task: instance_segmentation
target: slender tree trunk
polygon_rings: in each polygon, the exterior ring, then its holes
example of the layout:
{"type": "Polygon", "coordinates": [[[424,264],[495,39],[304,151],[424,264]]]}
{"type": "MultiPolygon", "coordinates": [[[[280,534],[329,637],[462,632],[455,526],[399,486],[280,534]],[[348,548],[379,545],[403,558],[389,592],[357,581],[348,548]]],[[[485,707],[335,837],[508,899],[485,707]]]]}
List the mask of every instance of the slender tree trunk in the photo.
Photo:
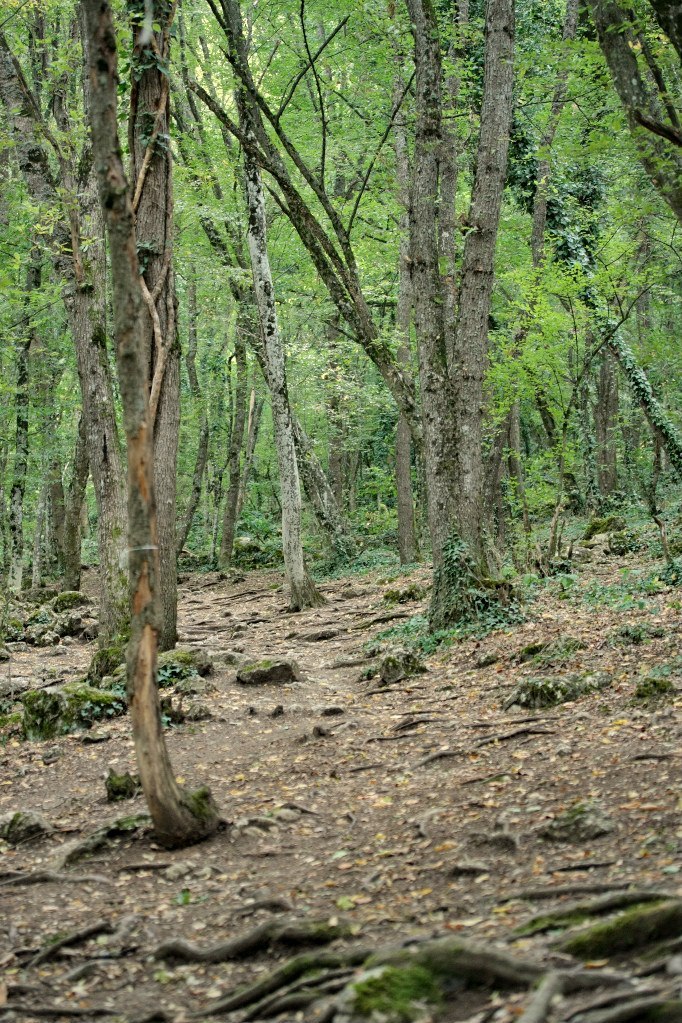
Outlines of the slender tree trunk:
{"type": "Polygon", "coordinates": [[[618,414],[618,383],[615,362],[612,354],[607,351],[601,361],[597,386],[597,402],[595,412],[595,424],[597,455],[597,469],[599,489],[602,496],[608,496],[617,488],[617,452],[615,440],[618,414]]]}
{"type": "MultiPolygon", "coordinates": [[[[396,313],[396,327],[402,337],[397,353],[398,362],[408,371],[410,360],[409,340],[412,317],[412,299],[410,270],[409,209],[410,174],[406,119],[401,109],[394,122],[394,144],[396,159],[396,168],[400,205],[399,286],[396,313]]],[[[399,557],[401,564],[411,564],[418,560],[419,553],[416,535],[411,466],[411,436],[409,424],[399,409],[396,431],[395,451],[399,557]]],[[[394,104],[402,93],[404,86],[402,75],[398,71],[394,85],[394,104]]]]}
{"type": "Polygon", "coordinates": [[[250,400],[244,463],[240,480],[236,514],[236,521],[238,522],[245,502],[247,489],[253,466],[256,446],[262,414],[265,402],[263,398],[255,399],[255,391],[252,391],[250,400]]]}
{"type": "Polygon", "coordinates": [[[114,23],[108,0],[83,0],[89,44],[88,72],[92,90],[90,117],[95,164],[98,169],[101,201],[110,243],[117,361],[128,453],[129,564],[131,596],[131,637],[128,650],[128,695],[139,773],[159,842],[168,847],[185,845],[211,835],[218,823],[217,812],[208,788],[190,794],[178,787],[162,733],[156,672],[160,613],[158,594],[159,560],[156,526],[152,444],[148,378],[149,360],[141,314],[143,303],[135,233],[135,216],[122,162],[116,122],[117,66],[114,23]]]}
{"type": "Polygon", "coordinates": [[[459,308],[455,344],[455,378],[457,387],[459,479],[458,523],[460,536],[484,570],[486,562],[481,525],[484,519],[484,459],[483,454],[484,380],[488,359],[488,323],[494,279],[494,258],[505,181],[512,112],[514,33],[514,0],[487,0],[486,10],[484,83],[480,132],[472,197],[467,221],[470,229],[465,242],[461,275],[459,308]]]}
{"type": "Polygon", "coordinates": [[[58,575],[63,575],[64,569],[64,542],[66,513],[65,500],[65,495],[62,477],[62,468],[57,457],[53,456],[50,461],[48,502],[49,514],[49,528],[48,532],[53,561],[53,567],[56,567],[58,575]]]}
{"type": "Polygon", "coordinates": [[[177,640],[176,484],[180,413],[180,380],[175,287],[173,263],[173,209],[172,164],[169,139],[169,73],[170,35],[175,7],[160,0],[152,0],[152,22],[156,27],[149,39],[145,25],[136,22],[132,62],[133,69],[129,126],[129,138],[134,186],[132,204],[136,219],[136,238],[142,273],[141,285],[144,304],[143,320],[150,381],[150,411],[153,435],[160,573],[159,583],[162,613],[159,641],[161,651],[172,648],[177,640]]]}
{"type": "Polygon", "coordinates": [[[9,589],[18,593],[22,589],[24,549],[23,514],[29,452],[29,373],[30,351],[33,335],[28,304],[32,295],[41,285],[41,258],[38,249],[32,249],[26,279],[27,311],[23,331],[17,342],[16,375],[14,468],[10,493],[9,534],[10,542],[10,560],[9,589]]]}
{"type": "MultiPolygon", "coordinates": [[[[296,610],[319,605],[324,602],[307,572],[303,556],[301,526],[302,506],[298,467],[287,387],[284,352],[277,321],[272,280],[268,254],[264,195],[259,169],[249,156],[245,154],[245,177],[249,212],[248,243],[252,267],[255,294],[260,318],[266,380],[270,393],[279,471],[282,512],[282,539],[285,570],[290,591],[290,610],[296,610]]],[[[247,116],[244,100],[241,99],[240,122],[245,123],[247,116]]]]}
{"type": "Polygon", "coordinates": [[[199,409],[200,422],[199,437],[191,493],[183,521],[178,531],[176,554],[179,557],[184,547],[192,525],[201,496],[203,479],[208,459],[209,429],[204,400],[201,392],[196,367],[197,331],[196,278],[192,270],[188,290],[188,314],[189,318],[188,345],[185,359],[191,394],[195,407],[199,409]]]}
{"type": "Polygon", "coordinates": [[[257,328],[254,322],[254,311],[249,305],[241,306],[238,312],[235,336],[235,359],[236,377],[234,397],[234,407],[228,455],[228,486],[225,502],[220,553],[220,565],[227,568],[232,562],[234,542],[238,513],[238,501],[240,486],[240,458],[243,445],[245,424],[247,415],[247,390],[248,384],[245,334],[250,334],[257,328]]]}
{"type": "Polygon", "coordinates": [[[292,413],[292,425],[300,475],[306,495],[312,506],[318,522],[327,535],[339,561],[346,561],[352,558],[355,552],[355,545],[350,535],[347,521],[343,515],[330,479],[325,473],[315,452],[313,445],[296,416],[292,413]]]}
{"type": "Polygon", "coordinates": [[[31,587],[36,588],[42,587],[42,575],[46,517],[48,498],[48,483],[44,482],[40,490],[36,512],[33,543],[31,587]]]}
{"type": "Polygon", "coordinates": [[[520,412],[518,400],[513,405],[510,411],[509,424],[509,470],[516,482],[517,499],[521,507],[524,533],[529,534],[531,529],[525,483],[525,477],[521,449],[520,412]]]}
{"type": "Polygon", "coordinates": [[[81,512],[84,502],[89,471],[85,418],[82,414],[79,421],[70,480],[65,505],[63,552],[64,570],[64,590],[79,591],[81,580],[81,512]]]}

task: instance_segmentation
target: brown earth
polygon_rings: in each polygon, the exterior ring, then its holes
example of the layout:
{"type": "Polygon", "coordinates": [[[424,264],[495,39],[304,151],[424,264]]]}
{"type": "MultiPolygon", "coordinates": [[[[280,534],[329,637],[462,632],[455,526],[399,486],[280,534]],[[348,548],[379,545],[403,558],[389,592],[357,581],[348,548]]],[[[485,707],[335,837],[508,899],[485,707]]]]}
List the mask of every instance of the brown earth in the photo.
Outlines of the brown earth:
{"type": "MultiPolygon", "coordinates": [[[[636,679],[680,654],[680,591],[648,593],[627,608],[588,605],[581,588],[622,584],[622,567],[654,569],[631,560],[596,556],[566,597],[559,582],[543,589],[523,624],[443,648],[426,657],[428,672],[386,688],[365,677],[367,640],[423,609],[426,603],[386,604],[380,572],[323,585],[328,604],[311,612],[286,614],[280,574],[260,571],[234,586],[213,575],[191,576],[181,591],[181,642],[211,651],[242,650],[251,658],[294,656],[304,680],[286,687],[238,685],[235,666],[219,667],[211,680],[216,689],[201,696],[213,719],[168,729],[167,738],[177,775],[191,785],[208,783],[229,825],[205,844],[170,853],[157,847],[147,829],[114,840],[52,881],[18,885],[16,872],[49,871],[63,845],[122,814],[144,813],[143,797],[113,806],[106,803],[104,781],[108,769],[136,770],[127,717],[43,744],[11,738],[0,751],[0,811],[35,809],[58,830],[47,840],[14,848],[0,844],[0,1012],[5,1018],[94,1017],[106,1009],[112,1018],[186,1020],[216,999],[272,969],[288,953],[267,948],[238,962],[184,964],[152,957],[157,944],[177,937],[210,946],[277,916],[338,921],[352,930],[336,947],[376,946],[448,934],[462,935],[544,963],[566,964],[545,935],[519,938],[513,930],[536,913],[580,896],[635,886],[680,895],[682,828],[680,783],[682,706],[679,696],[653,706],[633,702],[636,679]],[[541,711],[501,708],[519,678],[569,672],[611,672],[612,686],[575,702],[541,711]],[[554,817],[577,803],[594,803],[613,817],[614,831],[590,842],[554,843],[539,834],[554,817]],[[569,635],[586,644],[561,664],[540,669],[517,656],[524,646],[569,635]],[[612,641],[624,623],[663,626],[664,635],[634,646],[612,641]],[[31,959],[53,941],[93,924],[103,928],[31,966],[31,959]],[[125,934],[106,935],[123,921],[125,934]]],[[[455,996],[442,1020],[518,1020],[530,995],[518,990],[455,996]]],[[[61,679],[82,674],[95,646],[72,642],[58,658],[41,649],[12,655],[12,675],[45,677],[52,668],[61,679]]],[[[390,586],[428,582],[428,570],[419,568],[390,586]]],[[[285,1011],[282,1019],[320,1019],[321,1010],[285,1011]]],[[[561,1018],[581,1004],[574,998],[552,1010],[561,1018]]]]}

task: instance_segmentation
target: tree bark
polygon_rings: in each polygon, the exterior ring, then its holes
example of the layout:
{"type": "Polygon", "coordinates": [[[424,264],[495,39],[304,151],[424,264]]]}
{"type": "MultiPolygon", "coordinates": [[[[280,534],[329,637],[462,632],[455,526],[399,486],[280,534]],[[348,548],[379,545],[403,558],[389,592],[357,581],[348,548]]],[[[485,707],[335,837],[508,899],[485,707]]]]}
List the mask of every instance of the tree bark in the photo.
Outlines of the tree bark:
{"type": "Polygon", "coordinates": [[[148,374],[149,358],[142,316],[141,278],[137,255],[134,212],[122,162],[116,122],[117,62],[114,24],[108,0],[83,0],[89,44],[88,72],[92,93],[90,116],[95,164],[98,169],[100,197],[110,243],[117,363],[128,451],[129,566],[131,597],[131,635],[128,651],[128,696],[138,767],[144,792],[160,844],[170,847],[185,845],[211,835],[218,823],[217,809],[207,788],[186,794],[176,782],[162,732],[156,671],[160,612],[158,595],[159,553],[157,540],[148,374]]]}
{"type": "Polygon", "coordinates": [[[240,306],[238,311],[235,338],[235,363],[236,373],[234,407],[228,454],[228,485],[225,502],[220,553],[220,563],[222,567],[229,567],[232,562],[235,534],[238,518],[238,503],[241,478],[240,463],[247,412],[247,390],[248,384],[245,334],[252,334],[257,327],[253,321],[254,311],[250,304],[240,306]]]}
{"type": "Polygon", "coordinates": [[[132,204],[136,219],[136,237],[142,276],[144,343],[148,358],[151,393],[149,401],[153,438],[160,572],[159,582],[162,612],[159,641],[161,651],[172,648],[177,640],[176,482],[180,415],[180,382],[175,285],[173,263],[173,197],[169,123],[169,75],[170,37],[175,5],[153,0],[151,33],[137,19],[134,24],[133,67],[129,125],[129,140],[134,186],[132,204]]]}
{"type": "Polygon", "coordinates": [[[203,479],[208,459],[209,428],[205,405],[198,378],[196,367],[197,337],[197,320],[196,277],[192,270],[188,288],[188,314],[189,320],[187,352],[185,358],[190,390],[195,407],[199,412],[199,437],[190,497],[183,521],[178,531],[176,553],[179,558],[184,547],[192,525],[201,496],[203,479]]]}
{"type": "MultiPolygon", "coordinates": [[[[267,385],[270,393],[279,472],[282,512],[282,540],[285,571],[290,592],[290,610],[300,610],[307,607],[318,606],[324,602],[307,572],[302,549],[301,518],[302,507],[298,466],[287,386],[284,351],[277,321],[274,292],[267,249],[267,237],[264,194],[259,169],[249,155],[245,154],[244,168],[249,215],[247,236],[260,323],[267,385]]],[[[245,128],[248,116],[245,100],[240,97],[240,122],[245,128]]]]}
{"type": "Polygon", "coordinates": [[[64,590],[79,591],[81,580],[81,511],[84,502],[89,471],[85,418],[83,414],[79,418],[78,429],[73,459],[70,484],[68,488],[65,505],[63,550],[64,574],[64,590]]]}
{"type": "Polygon", "coordinates": [[[602,357],[597,384],[597,402],[595,412],[595,425],[597,456],[597,473],[599,489],[602,496],[608,496],[617,488],[617,451],[615,439],[618,414],[618,384],[613,355],[607,351],[602,357]]]}
{"type": "Polygon", "coordinates": [[[460,287],[460,297],[455,342],[455,374],[458,421],[457,451],[459,458],[459,485],[458,520],[459,534],[480,566],[485,570],[486,560],[481,525],[484,520],[484,479],[483,430],[485,401],[483,388],[488,359],[488,323],[494,279],[494,258],[506,174],[507,158],[512,116],[512,93],[515,19],[514,0],[487,0],[486,10],[484,83],[480,130],[473,190],[467,222],[469,226],[464,248],[460,287]]]}

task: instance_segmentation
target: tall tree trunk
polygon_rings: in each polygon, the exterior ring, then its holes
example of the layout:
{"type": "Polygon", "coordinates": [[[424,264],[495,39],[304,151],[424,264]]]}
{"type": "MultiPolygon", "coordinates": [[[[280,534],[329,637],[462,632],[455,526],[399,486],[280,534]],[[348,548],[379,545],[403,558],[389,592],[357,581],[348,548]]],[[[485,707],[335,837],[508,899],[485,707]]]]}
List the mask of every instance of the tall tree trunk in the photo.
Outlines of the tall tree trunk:
{"type": "Polygon", "coordinates": [[[59,460],[55,455],[50,459],[48,504],[49,512],[49,528],[50,546],[52,550],[53,565],[57,570],[57,574],[63,575],[64,569],[64,548],[66,509],[65,504],[65,495],[62,477],[62,468],[59,460]]]}
{"type": "Polygon", "coordinates": [[[36,511],[33,544],[31,586],[38,589],[42,584],[43,557],[48,498],[48,483],[44,482],[41,487],[36,511]]]}
{"type": "Polygon", "coordinates": [[[249,305],[241,305],[238,311],[235,338],[235,364],[236,376],[234,396],[234,407],[228,454],[228,486],[224,508],[220,554],[220,565],[227,568],[232,562],[234,541],[238,515],[238,501],[241,481],[240,462],[247,412],[247,390],[248,384],[245,334],[252,334],[257,327],[254,321],[254,309],[249,305]]]}
{"type": "Polygon", "coordinates": [[[78,429],[71,472],[71,478],[66,497],[65,507],[63,551],[64,571],[64,590],[79,591],[81,580],[81,512],[84,502],[89,471],[85,417],[83,413],[79,419],[78,429]]]}
{"type": "Polygon", "coordinates": [[[486,8],[484,85],[479,139],[472,196],[467,222],[470,229],[465,242],[461,274],[459,307],[455,343],[455,372],[458,424],[459,488],[458,516],[459,535],[484,569],[486,562],[481,525],[484,519],[484,477],[483,432],[485,400],[483,387],[488,358],[488,323],[494,279],[494,258],[505,181],[512,112],[513,58],[514,50],[514,0],[487,0],[486,8]]]}
{"type": "Polygon", "coordinates": [[[188,344],[185,359],[191,393],[195,408],[198,408],[200,420],[199,437],[191,493],[183,521],[178,531],[176,552],[179,557],[184,547],[192,525],[201,496],[203,478],[208,460],[209,428],[205,405],[199,382],[196,368],[197,332],[196,277],[192,269],[188,289],[188,315],[189,319],[188,344]]]}
{"type": "Polygon", "coordinates": [[[597,400],[595,412],[595,424],[597,455],[597,470],[599,489],[602,496],[608,496],[617,488],[617,451],[615,439],[618,414],[618,382],[613,355],[608,351],[602,356],[597,385],[597,400]]]}
{"type": "Polygon", "coordinates": [[[240,479],[236,513],[236,521],[238,522],[245,502],[247,489],[253,466],[256,445],[265,401],[261,396],[257,401],[253,390],[250,397],[244,463],[240,479]]]}
{"type": "Polygon", "coordinates": [[[207,788],[190,794],[178,787],[162,733],[156,671],[160,612],[158,594],[159,558],[156,525],[151,425],[148,376],[149,360],[142,317],[141,279],[135,235],[135,217],[121,156],[116,117],[117,76],[116,35],[108,0],[83,0],[89,44],[88,72],[92,90],[90,117],[95,164],[98,170],[102,208],[106,221],[111,254],[115,337],[117,344],[117,363],[128,451],[129,566],[131,595],[131,636],[128,651],[128,698],[139,773],[158,839],[165,847],[182,846],[211,835],[218,823],[217,809],[207,788]]]}
{"type": "Polygon", "coordinates": [[[23,511],[29,452],[29,373],[30,351],[33,335],[33,329],[30,323],[30,310],[29,303],[32,295],[41,285],[41,258],[38,248],[31,250],[26,276],[26,300],[27,310],[22,332],[17,342],[15,416],[15,451],[13,475],[11,485],[9,522],[10,556],[9,587],[12,592],[20,592],[22,587],[24,550],[23,511]]]}
{"type": "Polygon", "coordinates": [[[429,530],[435,574],[431,613],[432,620],[440,626],[444,603],[438,580],[446,543],[456,530],[458,464],[454,390],[449,376],[439,262],[438,216],[439,164],[441,145],[441,62],[436,14],[430,0],[407,0],[414,41],[416,73],[416,122],[410,202],[410,256],[411,284],[419,360],[424,456],[426,475],[429,530]]]}
{"type": "MultiPolygon", "coordinates": [[[[409,210],[410,196],[410,174],[406,119],[402,110],[396,116],[394,124],[394,144],[396,160],[396,168],[400,205],[399,286],[396,313],[396,327],[401,336],[397,354],[398,361],[407,371],[410,363],[410,349],[409,344],[412,315],[412,299],[410,269],[409,210]]],[[[395,445],[396,487],[399,555],[401,564],[411,564],[418,560],[419,553],[416,535],[411,466],[411,437],[409,423],[399,409],[395,445]]],[[[394,105],[402,93],[404,86],[402,75],[398,71],[394,85],[394,105]]]]}
{"type": "Polygon", "coordinates": [[[129,126],[129,139],[134,185],[132,204],[136,219],[136,238],[142,273],[141,286],[145,309],[143,313],[144,341],[149,365],[151,422],[153,429],[154,470],[156,482],[157,517],[160,566],[159,584],[162,613],[159,638],[160,650],[172,649],[177,639],[176,483],[180,412],[180,380],[175,287],[173,263],[173,211],[172,162],[169,139],[169,62],[172,20],[176,7],[161,0],[153,0],[151,7],[153,31],[149,33],[145,22],[134,22],[133,69],[129,126]]]}
{"type": "MultiPolygon", "coordinates": [[[[274,292],[267,249],[265,202],[260,170],[247,153],[245,159],[245,176],[249,214],[248,227],[248,243],[251,260],[255,293],[260,320],[266,380],[270,394],[279,471],[282,513],[282,539],[285,570],[290,593],[290,609],[295,610],[320,605],[324,602],[307,572],[302,549],[301,517],[302,507],[298,467],[287,387],[284,352],[277,321],[274,292]]],[[[240,118],[243,125],[247,122],[248,115],[244,98],[240,95],[240,118]]]]}
{"type": "Polygon", "coordinates": [[[348,523],[342,512],[330,479],[324,471],[310,440],[297,417],[292,413],[292,425],[301,480],[307,497],[312,507],[318,522],[327,534],[337,558],[341,562],[350,560],[355,552],[355,545],[349,531],[348,523]]]}

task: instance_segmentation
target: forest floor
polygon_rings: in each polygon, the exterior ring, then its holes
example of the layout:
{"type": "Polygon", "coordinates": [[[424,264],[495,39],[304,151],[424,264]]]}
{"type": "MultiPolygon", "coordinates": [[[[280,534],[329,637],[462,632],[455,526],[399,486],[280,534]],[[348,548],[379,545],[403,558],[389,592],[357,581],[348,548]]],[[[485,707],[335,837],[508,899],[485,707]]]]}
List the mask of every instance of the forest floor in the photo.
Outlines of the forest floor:
{"type": "MultiPolygon", "coordinates": [[[[241,686],[234,666],[218,665],[202,698],[213,717],[165,730],[177,776],[191,786],[208,783],[228,825],[208,842],[171,853],[157,846],[148,827],[120,836],[71,867],[60,866],[66,844],[121,816],[146,812],[143,797],[108,805],[103,781],[109,769],[136,771],[127,716],[43,743],[10,738],[0,750],[0,812],[31,809],[45,817],[56,830],[38,843],[0,847],[0,1019],[68,1018],[182,1021],[208,1012],[214,1000],[261,976],[289,954],[267,943],[241,961],[189,963],[154,957],[156,946],[175,938],[210,946],[274,918],[330,921],[350,928],[335,947],[380,946],[453,933],[543,964],[576,963],[556,947],[556,931],[520,937],[515,930],[539,912],[632,886],[682,896],[680,591],[647,583],[659,564],[635,554],[617,559],[598,547],[577,574],[542,586],[525,608],[525,622],[437,649],[425,657],[427,672],[386,687],[367,676],[367,641],[425,611],[428,597],[392,605],[383,598],[387,589],[430,582],[422,565],[387,582],[385,569],[322,584],[326,606],[297,614],[286,613],[282,574],[258,570],[237,584],[213,574],[190,576],[181,587],[180,643],[210,652],[242,651],[251,659],[294,657],[303,679],[286,686],[241,686]],[[610,684],[571,703],[536,711],[505,704],[517,683],[526,677],[564,677],[570,673],[608,679],[610,684]],[[542,835],[551,822],[580,804],[607,822],[600,837],[552,841],[542,835]],[[652,673],[675,683],[666,701],[636,700],[636,683],[652,673]],[[533,655],[528,646],[554,643],[533,655]]],[[[434,1019],[517,1021],[532,997],[526,988],[460,992],[434,1019]]],[[[13,675],[43,677],[58,663],[47,650],[32,649],[12,655],[13,675]]],[[[70,643],[57,665],[60,679],[83,674],[96,644],[70,643]]],[[[539,1018],[566,1019],[596,998],[594,992],[558,1001],[539,1018]]],[[[282,1015],[286,1020],[324,1018],[317,1005],[282,1015]]],[[[618,957],[597,956],[589,968],[618,967],[618,957]]],[[[667,975],[679,1000],[680,977],[668,962],[667,975]]],[[[627,959],[631,975],[643,964],[636,957],[627,959]]],[[[219,1018],[247,1019],[245,1009],[219,1018]]]]}

